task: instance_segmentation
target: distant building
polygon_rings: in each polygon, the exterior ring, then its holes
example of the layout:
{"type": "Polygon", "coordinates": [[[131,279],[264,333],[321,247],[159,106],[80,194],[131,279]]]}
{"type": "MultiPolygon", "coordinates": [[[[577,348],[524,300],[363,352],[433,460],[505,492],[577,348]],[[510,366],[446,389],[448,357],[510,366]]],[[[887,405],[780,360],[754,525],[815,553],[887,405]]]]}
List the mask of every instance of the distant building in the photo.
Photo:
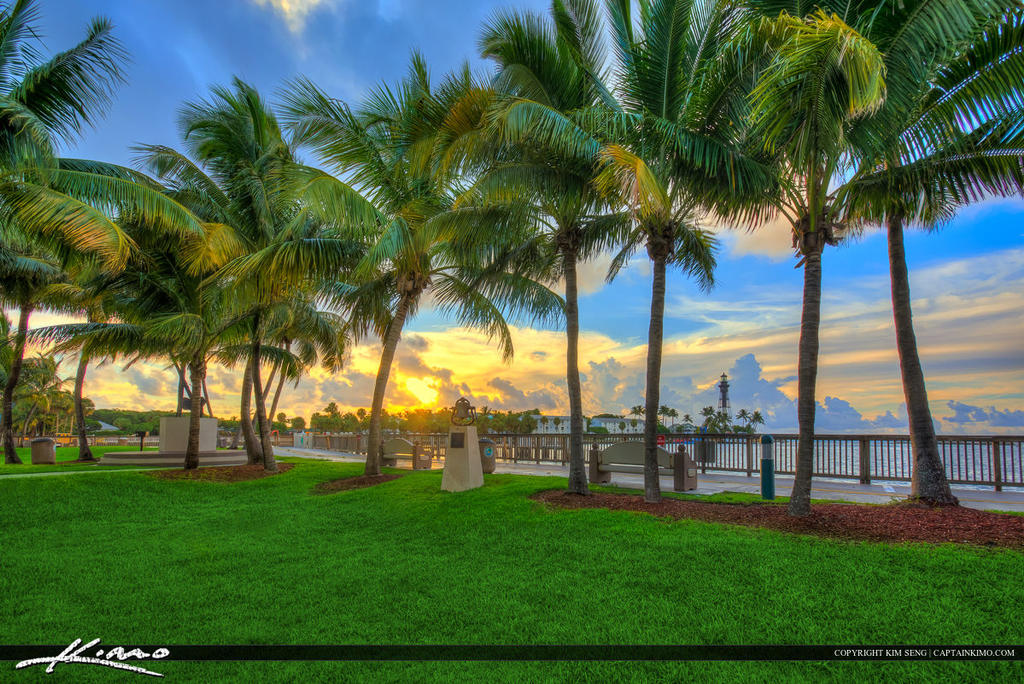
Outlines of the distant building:
{"type": "Polygon", "coordinates": [[[568,434],[570,430],[570,416],[558,416],[540,415],[534,417],[536,422],[536,427],[532,434],[568,434]]]}
{"type": "MultiPolygon", "coordinates": [[[[644,420],[635,416],[618,416],[616,417],[595,417],[590,419],[589,426],[604,428],[610,433],[617,434],[642,434],[644,430],[644,420]]],[[[539,415],[534,417],[537,425],[532,434],[570,434],[570,416],[539,415]]],[[[584,417],[584,430],[587,426],[587,419],[584,417]]]]}
{"type": "Polygon", "coordinates": [[[644,432],[644,420],[635,416],[620,416],[618,417],[595,417],[591,419],[591,427],[600,427],[606,429],[609,433],[622,434],[639,434],[644,432]]]}
{"type": "Polygon", "coordinates": [[[727,373],[723,373],[719,384],[720,396],[718,406],[718,411],[723,411],[728,414],[731,410],[731,406],[729,396],[729,385],[727,373]]]}

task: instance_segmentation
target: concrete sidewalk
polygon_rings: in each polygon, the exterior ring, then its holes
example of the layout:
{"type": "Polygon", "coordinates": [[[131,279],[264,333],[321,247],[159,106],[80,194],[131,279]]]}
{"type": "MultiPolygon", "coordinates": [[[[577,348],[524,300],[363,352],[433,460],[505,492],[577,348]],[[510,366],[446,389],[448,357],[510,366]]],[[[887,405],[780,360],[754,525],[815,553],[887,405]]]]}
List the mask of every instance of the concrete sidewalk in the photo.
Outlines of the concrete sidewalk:
{"type": "MultiPolygon", "coordinates": [[[[877,481],[865,486],[856,481],[831,478],[815,478],[812,483],[812,499],[874,503],[886,503],[907,498],[910,492],[910,482],[877,481]]],[[[1024,512],[1024,489],[1016,488],[997,492],[991,487],[976,485],[954,485],[951,489],[962,505],[978,509],[1024,512]]],[[[760,494],[760,480],[757,474],[752,477],[733,473],[712,471],[698,475],[698,488],[691,493],[707,495],[727,491],[760,494]]],[[[496,468],[496,473],[568,477],[568,467],[552,463],[536,464],[499,462],[496,468]]],[[[282,455],[346,462],[363,462],[366,457],[355,454],[289,447],[276,447],[275,451],[282,455]]],[[[643,474],[612,473],[612,486],[643,490],[643,474]]],[[[788,496],[792,489],[793,475],[777,475],[775,485],[777,496],[788,496]]],[[[671,491],[673,478],[662,476],[661,483],[662,491],[671,491]]],[[[443,467],[443,461],[434,461],[435,469],[443,467]]]]}

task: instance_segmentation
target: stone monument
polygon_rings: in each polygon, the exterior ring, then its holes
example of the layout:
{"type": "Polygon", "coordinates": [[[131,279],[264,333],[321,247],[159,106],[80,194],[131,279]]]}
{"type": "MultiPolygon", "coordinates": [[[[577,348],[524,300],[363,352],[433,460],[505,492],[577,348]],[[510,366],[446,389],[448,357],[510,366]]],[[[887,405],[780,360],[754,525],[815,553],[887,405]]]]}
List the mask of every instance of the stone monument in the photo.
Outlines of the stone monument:
{"type": "Polygon", "coordinates": [[[442,482],[442,490],[454,492],[476,488],[483,486],[483,475],[476,427],[473,424],[475,420],[475,410],[466,398],[460,398],[453,409],[442,482]]]}
{"type": "MultiPolygon", "coordinates": [[[[186,416],[166,416],[160,418],[160,439],[158,451],[114,451],[105,453],[99,461],[99,465],[130,465],[183,466],[188,440],[190,417],[186,416]]],[[[200,421],[199,450],[199,466],[223,466],[244,465],[248,462],[245,450],[225,450],[217,448],[218,421],[214,418],[202,417],[200,421]]]]}

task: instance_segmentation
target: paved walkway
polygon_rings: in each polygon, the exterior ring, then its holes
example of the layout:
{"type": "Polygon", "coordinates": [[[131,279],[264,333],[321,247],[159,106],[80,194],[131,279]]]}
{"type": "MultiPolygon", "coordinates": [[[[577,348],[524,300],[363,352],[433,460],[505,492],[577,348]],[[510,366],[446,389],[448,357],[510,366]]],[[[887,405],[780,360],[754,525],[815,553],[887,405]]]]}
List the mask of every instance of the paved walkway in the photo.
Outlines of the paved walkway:
{"type": "Polygon", "coordinates": [[[99,466],[91,466],[90,469],[74,470],[59,470],[38,472],[16,473],[6,473],[0,474],[0,480],[14,478],[28,478],[87,474],[104,473],[108,474],[115,473],[145,471],[159,469],[154,467],[136,468],[107,468],[99,466]]]}
{"type": "MultiPolygon", "coordinates": [[[[877,503],[885,503],[906,498],[910,492],[910,483],[877,481],[867,486],[850,480],[815,478],[812,483],[812,498],[817,499],[877,503]]],[[[1024,512],[1024,488],[1011,488],[998,493],[991,487],[976,485],[956,485],[952,488],[962,505],[979,509],[1017,511],[1024,512]]],[[[692,493],[711,494],[727,491],[760,494],[760,481],[758,476],[749,477],[739,474],[714,471],[698,474],[698,488],[692,493]]],[[[505,473],[544,476],[567,477],[569,467],[551,463],[509,463],[498,461],[496,473],[505,473]]],[[[365,460],[364,456],[348,453],[279,446],[274,451],[280,455],[341,462],[361,463],[365,460]]],[[[134,472],[154,468],[121,468],[107,470],[97,467],[89,470],[53,471],[30,473],[16,473],[0,475],[0,479],[105,473],[134,472]]],[[[643,489],[643,474],[613,473],[611,484],[622,488],[643,489]]],[[[779,474],[776,478],[776,495],[788,496],[792,488],[793,476],[779,474]]],[[[671,491],[672,478],[663,476],[661,480],[662,491],[671,491]]],[[[434,461],[435,470],[444,466],[440,461],[434,461]]]]}
{"type": "MultiPolygon", "coordinates": [[[[877,503],[886,503],[907,498],[910,492],[910,482],[877,481],[865,486],[855,481],[830,478],[815,478],[812,482],[812,498],[817,499],[877,503]]],[[[1024,490],[1019,488],[997,492],[991,487],[976,485],[955,485],[951,488],[962,504],[973,508],[1024,512],[1024,490]]],[[[698,487],[692,494],[711,494],[726,491],[760,494],[760,482],[758,474],[748,478],[742,474],[712,471],[698,474],[698,487]]],[[[498,461],[496,473],[505,473],[564,477],[568,477],[568,467],[550,463],[510,463],[498,461]]],[[[345,462],[362,462],[366,459],[361,455],[291,447],[275,447],[276,454],[345,462]]],[[[643,489],[643,474],[612,473],[612,485],[636,489],[643,489]]],[[[792,489],[793,477],[789,475],[776,475],[776,496],[788,496],[792,489]]],[[[662,491],[671,491],[672,478],[663,476],[661,480],[662,491]]],[[[444,467],[439,462],[434,461],[434,468],[444,467]]]]}

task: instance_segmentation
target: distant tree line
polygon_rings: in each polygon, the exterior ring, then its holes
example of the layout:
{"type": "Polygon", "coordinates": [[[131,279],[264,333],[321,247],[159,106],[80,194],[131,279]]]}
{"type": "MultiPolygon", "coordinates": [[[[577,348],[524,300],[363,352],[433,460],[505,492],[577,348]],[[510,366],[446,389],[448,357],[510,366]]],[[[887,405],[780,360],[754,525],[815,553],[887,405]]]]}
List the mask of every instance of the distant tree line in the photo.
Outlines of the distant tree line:
{"type": "MultiPolygon", "coordinates": [[[[435,409],[411,409],[396,413],[382,412],[381,423],[383,431],[415,433],[429,433],[446,432],[450,425],[450,408],[435,409]]],[[[540,412],[538,408],[525,411],[495,411],[484,405],[477,413],[476,425],[480,434],[499,433],[530,434],[536,429],[540,412]]],[[[309,423],[310,430],[330,432],[365,432],[371,429],[371,414],[364,408],[342,413],[336,402],[330,402],[326,407],[312,414],[309,423]]],[[[298,419],[292,419],[293,429],[304,429],[293,425],[298,419]]]]}

